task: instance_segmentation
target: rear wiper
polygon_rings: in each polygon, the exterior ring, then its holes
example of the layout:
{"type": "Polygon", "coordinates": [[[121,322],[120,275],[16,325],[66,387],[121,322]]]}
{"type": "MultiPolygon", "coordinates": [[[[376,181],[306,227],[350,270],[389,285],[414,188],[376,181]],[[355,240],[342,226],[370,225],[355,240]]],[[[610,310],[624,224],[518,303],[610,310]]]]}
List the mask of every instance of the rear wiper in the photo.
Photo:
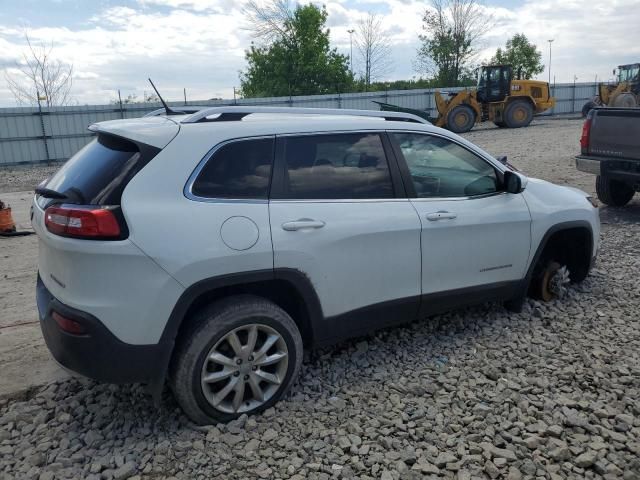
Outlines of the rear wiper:
{"type": "Polygon", "coordinates": [[[39,186],[35,188],[35,193],[42,196],[43,197],[53,199],[65,199],[69,198],[65,194],[43,187],[39,186]]]}

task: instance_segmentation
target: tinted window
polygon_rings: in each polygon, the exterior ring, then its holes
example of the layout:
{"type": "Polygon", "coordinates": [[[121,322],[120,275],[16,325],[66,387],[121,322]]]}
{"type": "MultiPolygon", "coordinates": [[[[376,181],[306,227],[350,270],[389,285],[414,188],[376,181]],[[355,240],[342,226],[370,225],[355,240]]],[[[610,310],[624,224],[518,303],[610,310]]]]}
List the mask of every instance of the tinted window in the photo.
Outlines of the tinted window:
{"type": "Polygon", "coordinates": [[[379,134],[365,134],[346,134],[288,137],[284,139],[285,176],[284,185],[284,194],[285,198],[319,199],[393,198],[393,190],[388,166],[379,134]]]}
{"type": "MultiPolygon", "coordinates": [[[[142,153],[136,144],[120,138],[102,134],[92,141],[68,160],[60,170],[46,182],[46,188],[65,194],[68,198],[65,202],[70,203],[100,205],[119,205],[122,192],[128,182],[159,150],[152,147],[146,147],[142,153]]],[[[37,200],[42,207],[52,201],[41,197],[37,200]]]]}
{"type": "Polygon", "coordinates": [[[274,141],[271,137],[267,139],[244,140],[230,143],[221,147],[208,161],[198,176],[192,188],[192,193],[198,197],[221,198],[267,198],[270,184],[274,141]]]}
{"type": "Polygon", "coordinates": [[[420,134],[403,133],[394,135],[398,142],[408,166],[415,189],[418,197],[462,197],[493,193],[498,190],[498,182],[495,169],[485,160],[461,146],[444,138],[420,134]]]}

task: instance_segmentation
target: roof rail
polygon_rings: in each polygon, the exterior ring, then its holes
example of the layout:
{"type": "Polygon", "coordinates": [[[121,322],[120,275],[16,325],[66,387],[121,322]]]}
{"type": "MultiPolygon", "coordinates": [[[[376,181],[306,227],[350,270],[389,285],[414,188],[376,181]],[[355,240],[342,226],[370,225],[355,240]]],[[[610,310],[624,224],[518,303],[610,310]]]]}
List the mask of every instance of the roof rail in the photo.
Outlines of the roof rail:
{"type": "Polygon", "coordinates": [[[238,121],[250,114],[268,114],[321,115],[358,116],[381,118],[390,121],[403,121],[407,122],[429,124],[428,121],[413,114],[402,112],[344,109],[314,108],[278,107],[231,106],[224,106],[222,107],[215,107],[205,108],[196,112],[184,119],[181,123],[217,122],[226,121],[238,121]]]}
{"type": "MultiPolygon", "coordinates": [[[[196,113],[200,111],[210,107],[202,106],[181,106],[177,107],[172,107],[175,115],[190,114],[196,113]]],[[[142,117],[163,116],[167,115],[165,108],[160,108],[147,113],[142,117]]]]}

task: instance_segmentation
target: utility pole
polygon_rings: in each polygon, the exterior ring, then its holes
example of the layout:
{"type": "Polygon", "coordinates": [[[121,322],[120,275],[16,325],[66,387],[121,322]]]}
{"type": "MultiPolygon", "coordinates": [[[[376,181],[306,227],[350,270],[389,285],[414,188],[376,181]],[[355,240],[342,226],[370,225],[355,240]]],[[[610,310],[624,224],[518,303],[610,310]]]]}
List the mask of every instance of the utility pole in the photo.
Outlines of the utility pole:
{"type": "Polygon", "coordinates": [[[355,29],[349,29],[348,32],[350,36],[350,70],[352,77],[353,75],[353,33],[355,33],[355,29]]]}
{"type": "Polygon", "coordinates": [[[549,61],[548,70],[549,80],[549,84],[551,84],[551,45],[554,40],[555,39],[550,39],[548,40],[549,44],[549,61]]]}

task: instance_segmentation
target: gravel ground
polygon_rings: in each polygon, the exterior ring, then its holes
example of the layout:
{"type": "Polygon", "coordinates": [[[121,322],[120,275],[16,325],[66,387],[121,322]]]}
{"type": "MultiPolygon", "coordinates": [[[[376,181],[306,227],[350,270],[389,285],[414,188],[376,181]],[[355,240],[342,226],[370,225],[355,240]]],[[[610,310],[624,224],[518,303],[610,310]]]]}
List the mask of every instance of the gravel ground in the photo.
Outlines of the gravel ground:
{"type": "MultiPolygon", "coordinates": [[[[598,265],[586,281],[570,290],[566,299],[543,304],[529,300],[521,314],[508,313],[499,305],[486,305],[435,317],[400,328],[390,329],[307,355],[300,380],[290,397],[265,413],[223,425],[196,427],[185,418],[168,391],[157,410],[140,386],[109,386],[76,378],[26,392],[21,399],[0,399],[0,479],[90,479],[161,478],[198,479],[221,478],[308,479],[355,478],[405,479],[418,478],[546,478],[640,479],[640,285],[637,280],[640,269],[640,206],[637,198],[634,204],[613,214],[605,208],[602,242],[598,265]]],[[[542,123],[525,130],[482,130],[466,135],[495,155],[504,154],[526,173],[592,190],[593,178],[576,173],[572,163],[581,123],[556,120],[542,123]]],[[[32,169],[35,183],[42,170],[32,169]]],[[[9,182],[0,179],[0,193],[9,182]]]]}
{"type": "Polygon", "coordinates": [[[62,166],[61,162],[47,165],[30,165],[0,168],[0,193],[17,192],[32,190],[43,180],[50,177],[62,166]]]}

